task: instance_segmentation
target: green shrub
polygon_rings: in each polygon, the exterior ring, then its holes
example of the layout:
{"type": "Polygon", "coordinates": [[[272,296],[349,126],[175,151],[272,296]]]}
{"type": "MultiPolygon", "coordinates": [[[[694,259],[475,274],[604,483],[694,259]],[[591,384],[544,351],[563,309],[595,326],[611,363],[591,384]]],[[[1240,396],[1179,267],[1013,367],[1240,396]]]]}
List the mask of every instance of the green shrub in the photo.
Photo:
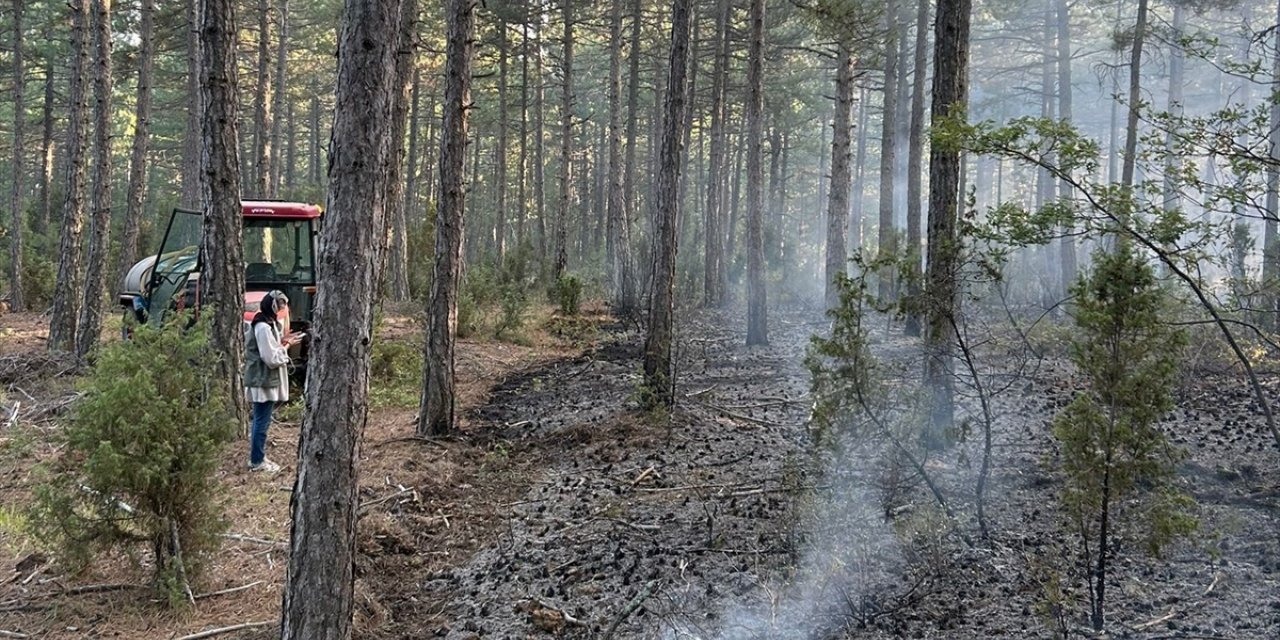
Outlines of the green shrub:
{"type": "Polygon", "coordinates": [[[583,282],[573,275],[563,275],[556,281],[552,292],[554,301],[558,304],[561,314],[571,316],[577,315],[580,310],[580,306],[583,289],[583,282]]]}
{"type": "Polygon", "coordinates": [[[424,348],[420,339],[378,340],[374,341],[371,358],[370,383],[370,403],[375,408],[391,406],[406,408],[416,407],[419,400],[422,386],[424,348]]]}
{"type": "Polygon", "coordinates": [[[216,359],[208,344],[206,319],[184,332],[185,320],[172,322],[161,328],[137,327],[132,340],[103,344],[93,370],[80,382],[83,393],[60,437],[62,454],[47,466],[48,479],[36,488],[36,500],[30,512],[30,525],[36,538],[60,554],[70,568],[81,567],[106,550],[121,548],[131,551],[141,543],[153,557],[155,587],[174,605],[189,597],[189,581],[198,573],[203,560],[217,548],[224,522],[213,474],[238,426],[228,406],[226,382],[216,377],[216,359]]]}
{"type": "Polygon", "coordinates": [[[529,307],[528,300],[523,288],[514,284],[508,284],[503,287],[501,303],[501,314],[495,330],[495,337],[502,338],[510,337],[523,327],[529,307]]]}

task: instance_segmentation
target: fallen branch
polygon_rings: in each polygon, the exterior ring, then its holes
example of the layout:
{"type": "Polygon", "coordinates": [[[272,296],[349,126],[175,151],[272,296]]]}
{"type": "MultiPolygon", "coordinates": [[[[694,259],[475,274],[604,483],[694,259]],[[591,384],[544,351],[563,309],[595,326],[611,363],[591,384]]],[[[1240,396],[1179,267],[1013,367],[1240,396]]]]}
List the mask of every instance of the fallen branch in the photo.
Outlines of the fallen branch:
{"type": "MultiPolygon", "coordinates": [[[[378,448],[389,444],[401,442],[419,442],[432,445],[442,449],[448,451],[449,447],[445,444],[435,439],[423,436],[413,435],[394,438],[375,443],[370,448],[378,448]]],[[[416,418],[410,424],[416,423],[416,418]]]]}
{"type": "Polygon", "coordinates": [[[1134,629],[1140,631],[1156,625],[1174,618],[1177,614],[1176,610],[1171,609],[1168,614],[1150,621],[1134,626],[1134,629]]]}
{"type": "Polygon", "coordinates": [[[21,406],[21,401],[15,400],[13,407],[10,413],[10,416],[6,424],[6,429],[11,428],[14,426],[17,420],[21,406]]]}
{"type": "Polygon", "coordinates": [[[254,628],[277,624],[275,620],[245,623],[212,629],[176,638],[175,640],[199,640],[239,630],[254,628]]]}
{"type": "Polygon", "coordinates": [[[131,589],[139,589],[144,587],[142,585],[123,583],[113,583],[111,584],[96,584],[66,589],[55,594],[47,594],[50,595],[78,595],[92,593],[99,593],[117,591],[131,589]]]}
{"type": "Polygon", "coordinates": [[[627,606],[619,616],[617,616],[603,635],[603,640],[610,640],[619,626],[643,604],[655,591],[658,585],[658,580],[650,580],[639,594],[629,602],[627,606]]]}
{"type": "Polygon", "coordinates": [[[417,495],[413,487],[402,488],[398,491],[373,501],[361,504],[358,509],[358,515],[364,515],[371,508],[379,504],[381,504],[407,494],[413,494],[415,502],[417,499],[417,495]]]}
{"type": "Polygon", "coordinates": [[[655,471],[655,466],[650,466],[641,473],[633,480],[631,482],[632,487],[636,486],[655,471]]]}
{"type": "Polygon", "coordinates": [[[287,542],[267,539],[238,534],[221,534],[223,538],[225,538],[242,542],[248,542],[258,544],[278,546],[288,546],[287,542]]]}
{"type": "Polygon", "coordinates": [[[234,587],[212,592],[195,595],[193,599],[198,600],[222,595],[226,595],[246,590],[263,583],[262,579],[245,585],[234,587]]]}
{"type": "Polygon", "coordinates": [[[9,631],[5,630],[0,630],[0,638],[27,638],[32,637],[27,634],[16,632],[9,631]]]}

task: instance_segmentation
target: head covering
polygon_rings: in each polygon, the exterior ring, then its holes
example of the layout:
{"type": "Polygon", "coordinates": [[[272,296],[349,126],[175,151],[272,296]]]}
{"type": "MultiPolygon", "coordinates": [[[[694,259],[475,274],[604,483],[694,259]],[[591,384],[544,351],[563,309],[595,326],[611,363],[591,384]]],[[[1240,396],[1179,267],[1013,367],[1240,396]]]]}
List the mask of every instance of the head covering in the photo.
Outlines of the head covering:
{"type": "Polygon", "coordinates": [[[277,313],[283,307],[288,305],[289,301],[286,295],[282,292],[278,290],[271,290],[261,299],[260,308],[252,320],[252,324],[256,324],[262,322],[268,322],[273,323],[277,322],[277,313]]]}

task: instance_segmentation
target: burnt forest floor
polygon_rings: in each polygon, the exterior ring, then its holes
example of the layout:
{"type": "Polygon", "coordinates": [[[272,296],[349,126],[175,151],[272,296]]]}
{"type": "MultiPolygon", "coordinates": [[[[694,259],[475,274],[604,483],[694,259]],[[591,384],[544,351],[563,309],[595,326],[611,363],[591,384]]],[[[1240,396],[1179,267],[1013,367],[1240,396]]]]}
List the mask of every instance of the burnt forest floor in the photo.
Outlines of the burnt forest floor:
{"type": "MultiPolygon", "coordinates": [[[[355,636],[369,639],[683,638],[707,640],[885,638],[1052,638],[1061,621],[1069,634],[1083,635],[1084,593],[1069,570],[1075,539],[1062,524],[1049,421],[1081,385],[1052,340],[1040,345],[1033,360],[1014,347],[994,343],[979,356],[981,376],[990,376],[994,417],[992,470],[986,508],[990,537],[979,536],[972,493],[982,454],[978,429],[926,466],[956,517],[941,518],[926,488],[881,446],[863,441],[818,448],[809,424],[809,378],[801,361],[810,336],[828,328],[820,312],[773,311],[768,347],[745,347],[741,314],[689,311],[677,326],[677,407],[667,415],[638,410],[641,335],[636,324],[617,324],[597,309],[579,321],[550,318],[522,345],[466,340],[459,351],[463,429],[455,438],[411,439],[413,411],[406,402],[373,410],[363,448],[355,636]],[[1058,594],[1059,619],[1047,594],[1058,594]]],[[[41,361],[32,375],[4,367],[38,341],[38,322],[27,332],[10,316],[18,333],[0,340],[0,364],[10,403],[20,398],[32,424],[0,432],[0,548],[13,573],[0,576],[0,630],[45,638],[169,638],[249,621],[267,624],[217,637],[259,640],[275,637],[283,582],[296,415],[273,427],[271,456],[287,466],[276,479],[253,477],[242,470],[243,442],[219,473],[228,487],[230,535],[197,592],[208,595],[186,612],[166,613],[141,589],[147,570],[123,558],[108,558],[83,575],[66,576],[12,524],[33,483],[32,463],[55,454],[39,442],[73,396],[60,363],[41,361]]],[[[1117,557],[1107,604],[1112,638],[1280,638],[1280,460],[1242,378],[1227,366],[1189,371],[1176,391],[1178,407],[1163,425],[1188,454],[1178,480],[1200,503],[1201,533],[1153,560],[1133,551],[1117,557]]],[[[919,343],[882,318],[872,334],[890,389],[909,402],[919,343]]],[[[419,332],[415,323],[389,317],[380,336],[396,342],[419,332]]],[[[1280,404],[1280,375],[1263,378],[1274,403],[1280,404]]],[[[978,405],[965,397],[961,417],[978,405]]]]}

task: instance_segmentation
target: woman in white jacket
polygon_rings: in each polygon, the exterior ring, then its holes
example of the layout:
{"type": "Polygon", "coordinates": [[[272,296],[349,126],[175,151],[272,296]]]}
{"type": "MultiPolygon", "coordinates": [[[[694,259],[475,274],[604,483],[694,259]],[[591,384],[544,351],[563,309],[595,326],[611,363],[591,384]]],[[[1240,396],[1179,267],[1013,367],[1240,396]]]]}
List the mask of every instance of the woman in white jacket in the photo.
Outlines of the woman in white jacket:
{"type": "Polygon", "coordinates": [[[265,457],[265,447],[268,428],[271,422],[274,406],[289,399],[289,390],[287,374],[289,340],[283,337],[282,316],[287,317],[288,298],[280,291],[274,290],[263,296],[260,307],[245,334],[245,360],[244,379],[246,398],[252,407],[251,438],[249,470],[278,473],[280,466],[265,457]]]}

